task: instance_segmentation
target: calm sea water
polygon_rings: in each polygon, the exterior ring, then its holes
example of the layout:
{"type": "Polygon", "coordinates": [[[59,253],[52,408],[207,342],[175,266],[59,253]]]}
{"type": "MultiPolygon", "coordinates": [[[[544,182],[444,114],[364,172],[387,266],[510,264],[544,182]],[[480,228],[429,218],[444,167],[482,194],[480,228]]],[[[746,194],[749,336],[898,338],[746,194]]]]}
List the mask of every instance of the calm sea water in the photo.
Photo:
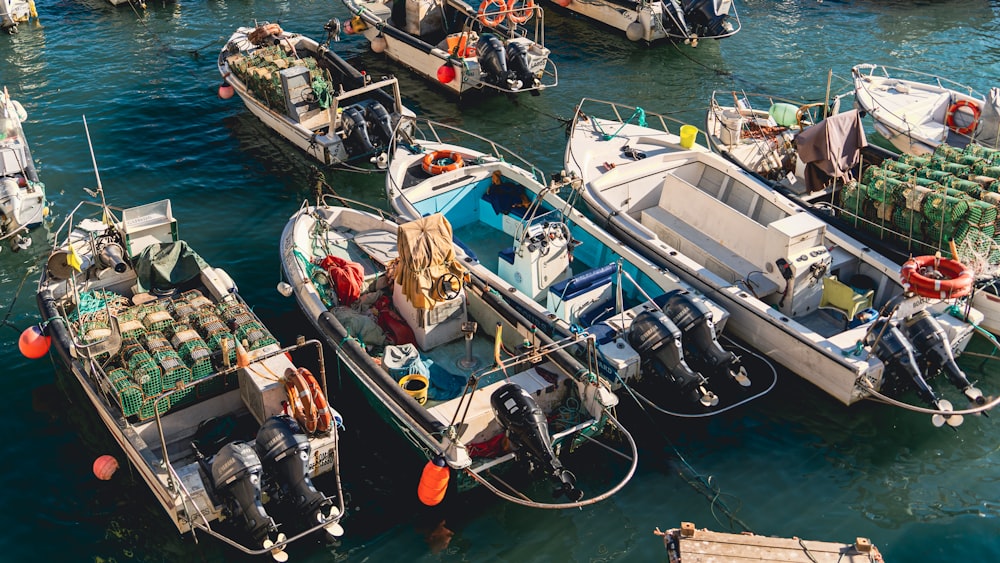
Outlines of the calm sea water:
{"type": "MultiPolygon", "coordinates": [[[[333,399],[349,423],[342,454],[351,512],[341,544],[293,547],[294,560],[601,561],[665,561],[654,527],[675,527],[684,519],[722,532],[744,524],[757,533],[849,542],[859,535],[871,538],[889,561],[1000,561],[1000,420],[970,417],[958,431],[934,429],[926,418],[872,403],[845,409],[787,373],[770,395],[741,410],[699,423],[632,415],[632,427],[642,439],[640,470],[628,487],[610,500],[584,510],[553,513],[510,506],[475,492],[431,510],[418,505],[414,493],[421,466],[402,441],[363,407],[347,377],[333,399]],[[427,534],[443,519],[455,535],[443,551],[432,553],[427,534]]],[[[286,342],[309,329],[293,302],[277,295],[279,232],[308,193],[309,161],[267,131],[235,100],[219,101],[214,60],[224,38],[237,26],[265,19],[320,39],[324,21],[348,15],[339,1],[152,0],[144,13],[94,0],[43,0],[37,3],[42,25],[24,25],[18,35],[0,38],[0,80],[29,112],[26,131],[58,220],[96,184],[80,116],[88,119],[103,183],[112,203],[127,206],[171,197],[181,232],[208,261],[227,268],[257,311],[286,342]]],[[[645,48],[553,9],[547,16],[547,41],[559,70],[559,86],[536,98],[495,99],[459,108],[427,85],[368,51],[358,37],[347,37],[336,46],[373,74],[395,73],[401,80],[405,102],[421,114],[491,136],[551,172],[561,167],[565,121],[583,95],[676,114],[699,125],[712,90],[733,88],[821,100],[828,70],[846,78],[853,63],[873,62],[939,73],[986,91],[1000,73],[1000,4],[986,1],[737,0],[744,29],[733,38],[698,46],[645,48]]],[[[15,561],[218,561],[239,558],[208,539],[197,544],[178,536],[143,485],[125,468],[108,484],[91,476],[91,462],[104,452],[122,456],[51,359],[26,361],[17,352],[17,331],[37,321],[33,290],[48,246],[44,228],[26,253],[0,252],[0,353],[4,464],[0,468],[0,559],[15,561]]],[[[327,176],[340,194],[385,206],[380,177],[336,172],[327,176]]],[[[988,392],[1000,389],[1000,368],[963,362],[988,392]]],[[[835,78],[834,93],[848,86],[835,78]]]]}

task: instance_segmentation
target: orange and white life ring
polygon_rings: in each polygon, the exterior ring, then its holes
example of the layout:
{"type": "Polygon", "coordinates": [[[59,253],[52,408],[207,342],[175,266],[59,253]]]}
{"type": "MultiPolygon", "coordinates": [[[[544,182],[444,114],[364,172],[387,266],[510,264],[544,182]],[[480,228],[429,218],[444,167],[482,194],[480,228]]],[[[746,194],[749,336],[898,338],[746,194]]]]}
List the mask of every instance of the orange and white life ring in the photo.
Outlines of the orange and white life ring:
{"type": "Polygon", "coordinates": [[[972,102],[967,100],[959,100],[950,106],[947,111],[946,123],[948,127],[958,134],[965,135],[969,135],[975,130],[978,125],[981,114],[980,108],[972,102]],[[962,108],[970,108],[972,115],[972,120],[966,127],[958,127],[954,118],[955,114],[962,108]]]}
{"type": "Polygon", "coordinates": [[[284,381],[290,413],[308,434],[317,431],[318,421],[317,407],[307,381],[300,370],[288,368],[284,375],[284,381]]]}
{"type": "Polygon", "coordinates": [[[533,0],[525,0],[523,8],[517,9],[516,4],[523,0],[509,0],[506,6],[509,20],[517,24],[522,24],[530,20],[534,13],[534,4],[533,0]]]}
{"type": "Polygon", "coordinates": [[[464,166],[464,162],[460,153],[453,151],[437,151],[426,154],[422,162],[422,167],[425,172],[432,175],[436,175],[455,170],[464,166]]]}
{"type": "Polygon", "coordinates": [[[316,432],[326,432],[330,430],[333,422],[333,414],[326,397],[322,389],[313,375],[307,368],[298,368],[299,374],[303,376],[311,393],[313,401],[316,407],[317,417],[317,421],[316,432]]]}
{"type": "Polygon", "coordinates": [[[923,297],[943,299],[964,297],[969,294],[974,282],[974,271],[956,260],[927,255],[912,258],[903,265],[901,272],[903,287],[923,297]],[[924,274],[929,270],[934,270],[940,273],[945,279],[937,279],[924,274]]]}
{"type": "Polygon", "coordinates": [[[483,0],[477,12],[479,21],[487,27],[493,28],[499,26],[506,19],[507,13],[507,4],[502,0],[483,0]],[[488,6],[496,6],[500,9],[491,13],[487,13],[488,6]]]}

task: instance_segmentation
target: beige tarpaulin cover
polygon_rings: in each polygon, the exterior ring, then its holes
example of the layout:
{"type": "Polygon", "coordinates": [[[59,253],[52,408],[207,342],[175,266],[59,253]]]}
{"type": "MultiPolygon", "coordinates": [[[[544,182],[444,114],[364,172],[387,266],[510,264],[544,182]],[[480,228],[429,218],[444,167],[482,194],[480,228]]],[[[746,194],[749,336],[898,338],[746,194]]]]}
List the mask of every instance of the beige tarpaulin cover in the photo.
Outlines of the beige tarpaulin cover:
{"type": "Polygon", "coordinates": [[[464,270],[463,266],[456,261],[452,236],[452,227],[443,215],[438,213],[398,226],[398,259],[395,269],[395,280],[401,287],[402,291],[417,309],[432,310],[440,299],[436,288],[439,278],[448,273],[454,274],[460,278],[464,270]]]}

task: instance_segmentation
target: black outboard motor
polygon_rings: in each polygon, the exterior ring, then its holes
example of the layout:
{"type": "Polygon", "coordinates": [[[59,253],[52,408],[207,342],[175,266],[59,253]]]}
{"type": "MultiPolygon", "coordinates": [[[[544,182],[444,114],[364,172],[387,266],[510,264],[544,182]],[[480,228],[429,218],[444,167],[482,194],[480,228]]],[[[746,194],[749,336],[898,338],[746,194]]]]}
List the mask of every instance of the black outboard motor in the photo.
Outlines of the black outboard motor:
{"type": "Polygon", "coordinates": [[[270,417],[259,429],[255,443],[255,449],[269,477],[267,490],[278,502],[293,505],[295,514],[305,514],[309,516],[308,526],[325,521],[331,516],[335,515],[333,503],[315,488],[308,474],[308,463],[311,447],[306,435],[292,418],[286,415],[270,417]]]}
{"type": "Polygon", "coordinates": [[[661,22],[669,35],[678,36],[682,36],[687,38],[696,37],[693,30],[689,26],[686,20],[685,11],[681,5],[681,0],[663,0],[662,5],[664,12],[661,22]]]}
{"type": "Polygon", "coordinates": [[[506,432],[516,456],[527,460],[533,470],[543,470],[550,474],[559,487],[556,491],[556,495],[565,494],[569,500],[574,502],[583,497],[583,492],[575,487],[576,477],[563,466],[553,451],[546,418],[541,409],[530,395],[517,384],[509,383],[504,385],[492,394],[490,401],[494,414],[506,432]]]}
{"type": "Polygon", "coordinates": [[[514,73],[508,70],[506,50],[501,40],[493,34],[482,34],[479,39],[476,46],[479,61],[486,81],[499,87],[515,90],[520,89],[522,85],[514,73]]]}
{"type": "Polygon", "coordinates": [[[884,319],[879,319],[868,334],[866,341],[868,345],[876,344],[873,352],[886,366],[886,370],[896,375],[907,375],[914,386],[920,399],[932,406],[936,407],[939,399],[934,391],[923,377],[916,359],[914,348],[901,331],[884,319]]]}
{"type": "Polygon", "coordinates": [[[955,360],[950,343],[944,329],[930,313],[924,309],[903,321],[903,330],[905,335],[917,352],[919,358],[929,372],[944,371],[951,383],[960,390],[972,401],[980,405],[985,404],[986,400],[980,390],[973,386],[955,360]]]}
{"type": "Polygon", "coordinates": [[[346,139],[345,143],[348,154],[353,156],[373,152],[375,149],[370,140],[364,115],[357,105],[353,105],[344,109],[342,113],[343,126],[346,139]]]}
{"type": "Polygon", "coordinates": [[[703,386],[708,382],[702,375],[690,369],[683,359],[682,334],[680,330],[662,310],[646,310],[636,316],[628,332],[628,343],[639,353],[644,371],[650,371],[658,376],[666,378],[685,395],[707,407],[718,404],[718,397],[703,386]]]}
{"type": "Polygon", "coordinates": [[[738,356],[722,348],[717,339],[712,313],[703,302],[694,300],[688,292],[681,290],[676,290],[668,294],[662,309],[682,333],[683,349],[687,358],[691,359],[698,369],[715,374],[727,374],[743,387],[751,384],[738,356]]]}
{"type": "Polygon", "coordinates": [[[691,31],[704,38],[717,37],[732,32],[732,25],[728,20],[731,3],[718,0],[681,0],[688,25],[691,31]]]}
{"type": "Polygon", "coordinates": [[[205,467],[206,461],[200,459],[203,468],[211,475],[213,486],[223,499],[229,516],[235,519],[242,518],[246,529],[254,540],[266,548],[281,538],[269,536],[277,531],[276,525],[263,506],[261,496],[262,464],[253,448],[245,442],[236,441],[224,445],[210,461],[210,469],[205,467]]]}
{"type": "Polygon", "coordinates": [[[528,47],[526,43],[521,41],[512,40],[507,43],[506,51],[507,67],[521,83],[521,87],[526,87],[533,88],[537,86],[539,81],[530,70],[528,60],[528,47]]]}
{"type": "Polygon", "coordinates": [[[393,127],[391,116],[384,106],[377,101],[373,101],[366,106],[365,111],[365,116],[368,129],[371,140],[380,147],[387,147],[391,144],[393,127]]]}

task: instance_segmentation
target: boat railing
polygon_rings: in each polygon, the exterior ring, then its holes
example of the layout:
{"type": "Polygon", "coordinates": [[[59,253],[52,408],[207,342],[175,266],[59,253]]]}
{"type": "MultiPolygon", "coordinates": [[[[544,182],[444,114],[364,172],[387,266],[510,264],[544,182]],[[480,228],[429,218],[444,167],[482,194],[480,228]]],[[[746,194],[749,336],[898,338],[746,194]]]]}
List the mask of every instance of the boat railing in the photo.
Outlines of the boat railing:
{"type": "Polygon", "coordinates": [[[890,77],[917,82],[932,82],[940,88],[963,92],[972,97],[976,97],[985,100],[985,96],[972,87],[940,76],[915,70],[870,63],[855,65],[853,71],[856,77],[860,78],[865,70],[870,77],[878,71],[886,78],[890,77]]]}

